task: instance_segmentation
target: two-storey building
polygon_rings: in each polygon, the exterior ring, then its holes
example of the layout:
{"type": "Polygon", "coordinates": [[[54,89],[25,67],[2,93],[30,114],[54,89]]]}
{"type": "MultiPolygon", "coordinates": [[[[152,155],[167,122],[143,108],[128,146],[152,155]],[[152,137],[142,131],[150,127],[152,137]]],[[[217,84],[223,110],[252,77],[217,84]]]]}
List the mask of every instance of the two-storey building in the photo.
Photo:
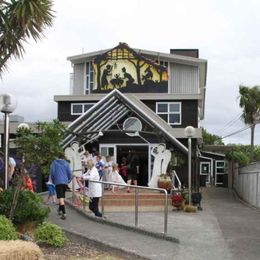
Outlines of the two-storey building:
{"type": "Polygon", "coordinates": [[[188,151],[187,146],[187,138],[184,133],[185,127],[190,125],[195,128],[195,133],[192,139],[192,152],[193,156],[192,173],[193,186],[198,186],[200,170],[198,156],[198,145],[202,137],[200,122],[204,117],[207,68],[207,61],[199,58],[199,53],[197,49],[187,50],[177,50],[173,49],[167,53],[130,48],[126,43],[120,43],[119,45],[111,49],[82,54],[68,57],[73,69],[71,77],[70,95],[58,95],[53,98],[58,103],[58,119],[69,124],[68,133],[64,141],[64,147],[70,146],[73,142],[77,141],[87,149],[91,151],[95,148],[104,156],[111,155],[118,163],[130,153],[134,152],[140,159],[141,173],[138,181],[140,185],[147,185],[151,177],[153,165],[153,149],[159,144],[164,144],[166,149],[172,152],[171,166],[174,166],[181,181],[187,185],[187,173],[188,169],[187,160],[188,151]]]}

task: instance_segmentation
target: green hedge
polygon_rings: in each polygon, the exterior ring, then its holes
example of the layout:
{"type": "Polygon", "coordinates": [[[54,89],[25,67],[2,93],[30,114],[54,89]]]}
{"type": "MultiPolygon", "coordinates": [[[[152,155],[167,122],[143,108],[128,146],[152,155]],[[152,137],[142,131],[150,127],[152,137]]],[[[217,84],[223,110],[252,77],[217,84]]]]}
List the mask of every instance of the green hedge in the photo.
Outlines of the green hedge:
{"type": "MultiPolygon", "coordinates": [[[[44,205],[42,197],[35,193],[25,190],[19,192],[17,205],[12,222],[16,225],[22,224],[34,221],[38,223],[42,223],[48,216],[50,209],[44,205]]],[[[0,214],[4,215],[7,217],[9,217],[11,207],[13,200],[14,190],[8,189],[0,193],[0,214]]]]}

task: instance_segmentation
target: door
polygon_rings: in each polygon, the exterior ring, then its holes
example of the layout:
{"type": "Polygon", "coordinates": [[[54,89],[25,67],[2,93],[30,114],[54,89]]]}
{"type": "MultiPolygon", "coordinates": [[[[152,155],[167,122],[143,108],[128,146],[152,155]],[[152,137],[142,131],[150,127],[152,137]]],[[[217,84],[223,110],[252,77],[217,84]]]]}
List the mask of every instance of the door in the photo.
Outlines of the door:
{"type": "Polygon", "coordinates": [[[131,160],[130,156],[134,155],[138,157],[139,165],[139,169],[140,175],[139,173],[137,182],[139,186],[147,186],[148,180],[148,145],[117,145],[117,161],[120,165],[123,157],[127,158],[127,160],[131,160]]]}
{"type": "Polygon", "coordinates": [[[210,172],[211,174],[210,167],[210,162],[200,162],[200,174],[201,178],[200,178],[202,182],[201,186],[203,186],[204,183],[205,181],[205,185],[210,183],[210,172]]]}

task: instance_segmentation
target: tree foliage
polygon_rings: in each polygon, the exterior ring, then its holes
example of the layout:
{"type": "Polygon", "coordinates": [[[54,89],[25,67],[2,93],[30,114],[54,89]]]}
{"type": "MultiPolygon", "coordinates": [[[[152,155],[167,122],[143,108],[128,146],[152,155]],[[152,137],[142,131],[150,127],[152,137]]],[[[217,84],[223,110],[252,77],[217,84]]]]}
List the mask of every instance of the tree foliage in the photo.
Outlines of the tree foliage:
{"type": "Polygon", "coordinates": [[[232,151],[231,151],[226,154],[226,159],[230,161],[232,160],[233,161],[239,163],[240,166],[244,166],[254,161],[260,161],[260,146],[255,146],[253,150],[253,152],[250,145],[232,145],[233,148],[232,151]],[[253,153],[253,158],[252,156],[253,153]]]}
{"type": "Polygon", "coordinates": [[[0,1],[0,76],[7,67],[7,62],[11,57],[18,58],[22,57],[22,56],[25,51],[23,45],[31,38],[36,41],[40,39],[44,35],[43,33],[46,28],[52,26],[54,16],[52,8],[52,0],[7,0],[5,1],[0,1]]]}
{"type": "Polygon", "coordinates": [[[61,143],[64,137],[65,129],[65,125],[58,121],[57,119],[50,123],[44,122],[37,122],[37,134],[33,133],[32,129],[20,128],[17,132],[16,144],[18,148],[18,154],[24,158],[24,166],[29,169],[31,165],[40,165],[41,169],[44,174],[48,174],[51,162],[62,150],[61,143]]]}
{"type": "Polygon", "coordinates": [[[204,145],[224,145],[224,144],[221,137],[213,134],[208,133],[206,130],[207,129],[202,128],[202,132],[203,142],[204,145]]]}
{"type": "Polygon", "coordinates": [[[242,109],[242,116],[241,116],[245,124],[249,125],[251,129],[251,148],[253,152],[254,144],[254,134],[255,126],[260,120],[260,86],[256,86],[250,87],[240,85],[239,90],[239,95],[240,93],[239,100],[239,104],[242,109]]]}

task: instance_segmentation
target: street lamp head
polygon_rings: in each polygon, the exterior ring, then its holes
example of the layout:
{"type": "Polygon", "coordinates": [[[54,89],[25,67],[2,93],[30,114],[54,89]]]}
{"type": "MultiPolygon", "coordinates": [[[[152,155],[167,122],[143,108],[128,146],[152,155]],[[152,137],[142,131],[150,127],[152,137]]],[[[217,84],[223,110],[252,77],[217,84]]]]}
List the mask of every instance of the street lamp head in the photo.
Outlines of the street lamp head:
{"type": "Polygon", "coordinates": [[[186,137],[190,138],[194,136],[195,132],[195,128],[192,126],[188,126],[184,129],[184,133],[186,137]]]}
{"type": "Polygon", "coordinates": [[[17,103],[16,99],[13,95],[7,94],[3,94],[1,95],[0,96],[0,106],[1,112],[6,113],[11,113],[16,109],[17,103]]]}
{"type": "Polygon", "coordinates": [[[30,129],[30,126],[26,123],[20,123],[17,127],[17,129],[30,129]]]}

